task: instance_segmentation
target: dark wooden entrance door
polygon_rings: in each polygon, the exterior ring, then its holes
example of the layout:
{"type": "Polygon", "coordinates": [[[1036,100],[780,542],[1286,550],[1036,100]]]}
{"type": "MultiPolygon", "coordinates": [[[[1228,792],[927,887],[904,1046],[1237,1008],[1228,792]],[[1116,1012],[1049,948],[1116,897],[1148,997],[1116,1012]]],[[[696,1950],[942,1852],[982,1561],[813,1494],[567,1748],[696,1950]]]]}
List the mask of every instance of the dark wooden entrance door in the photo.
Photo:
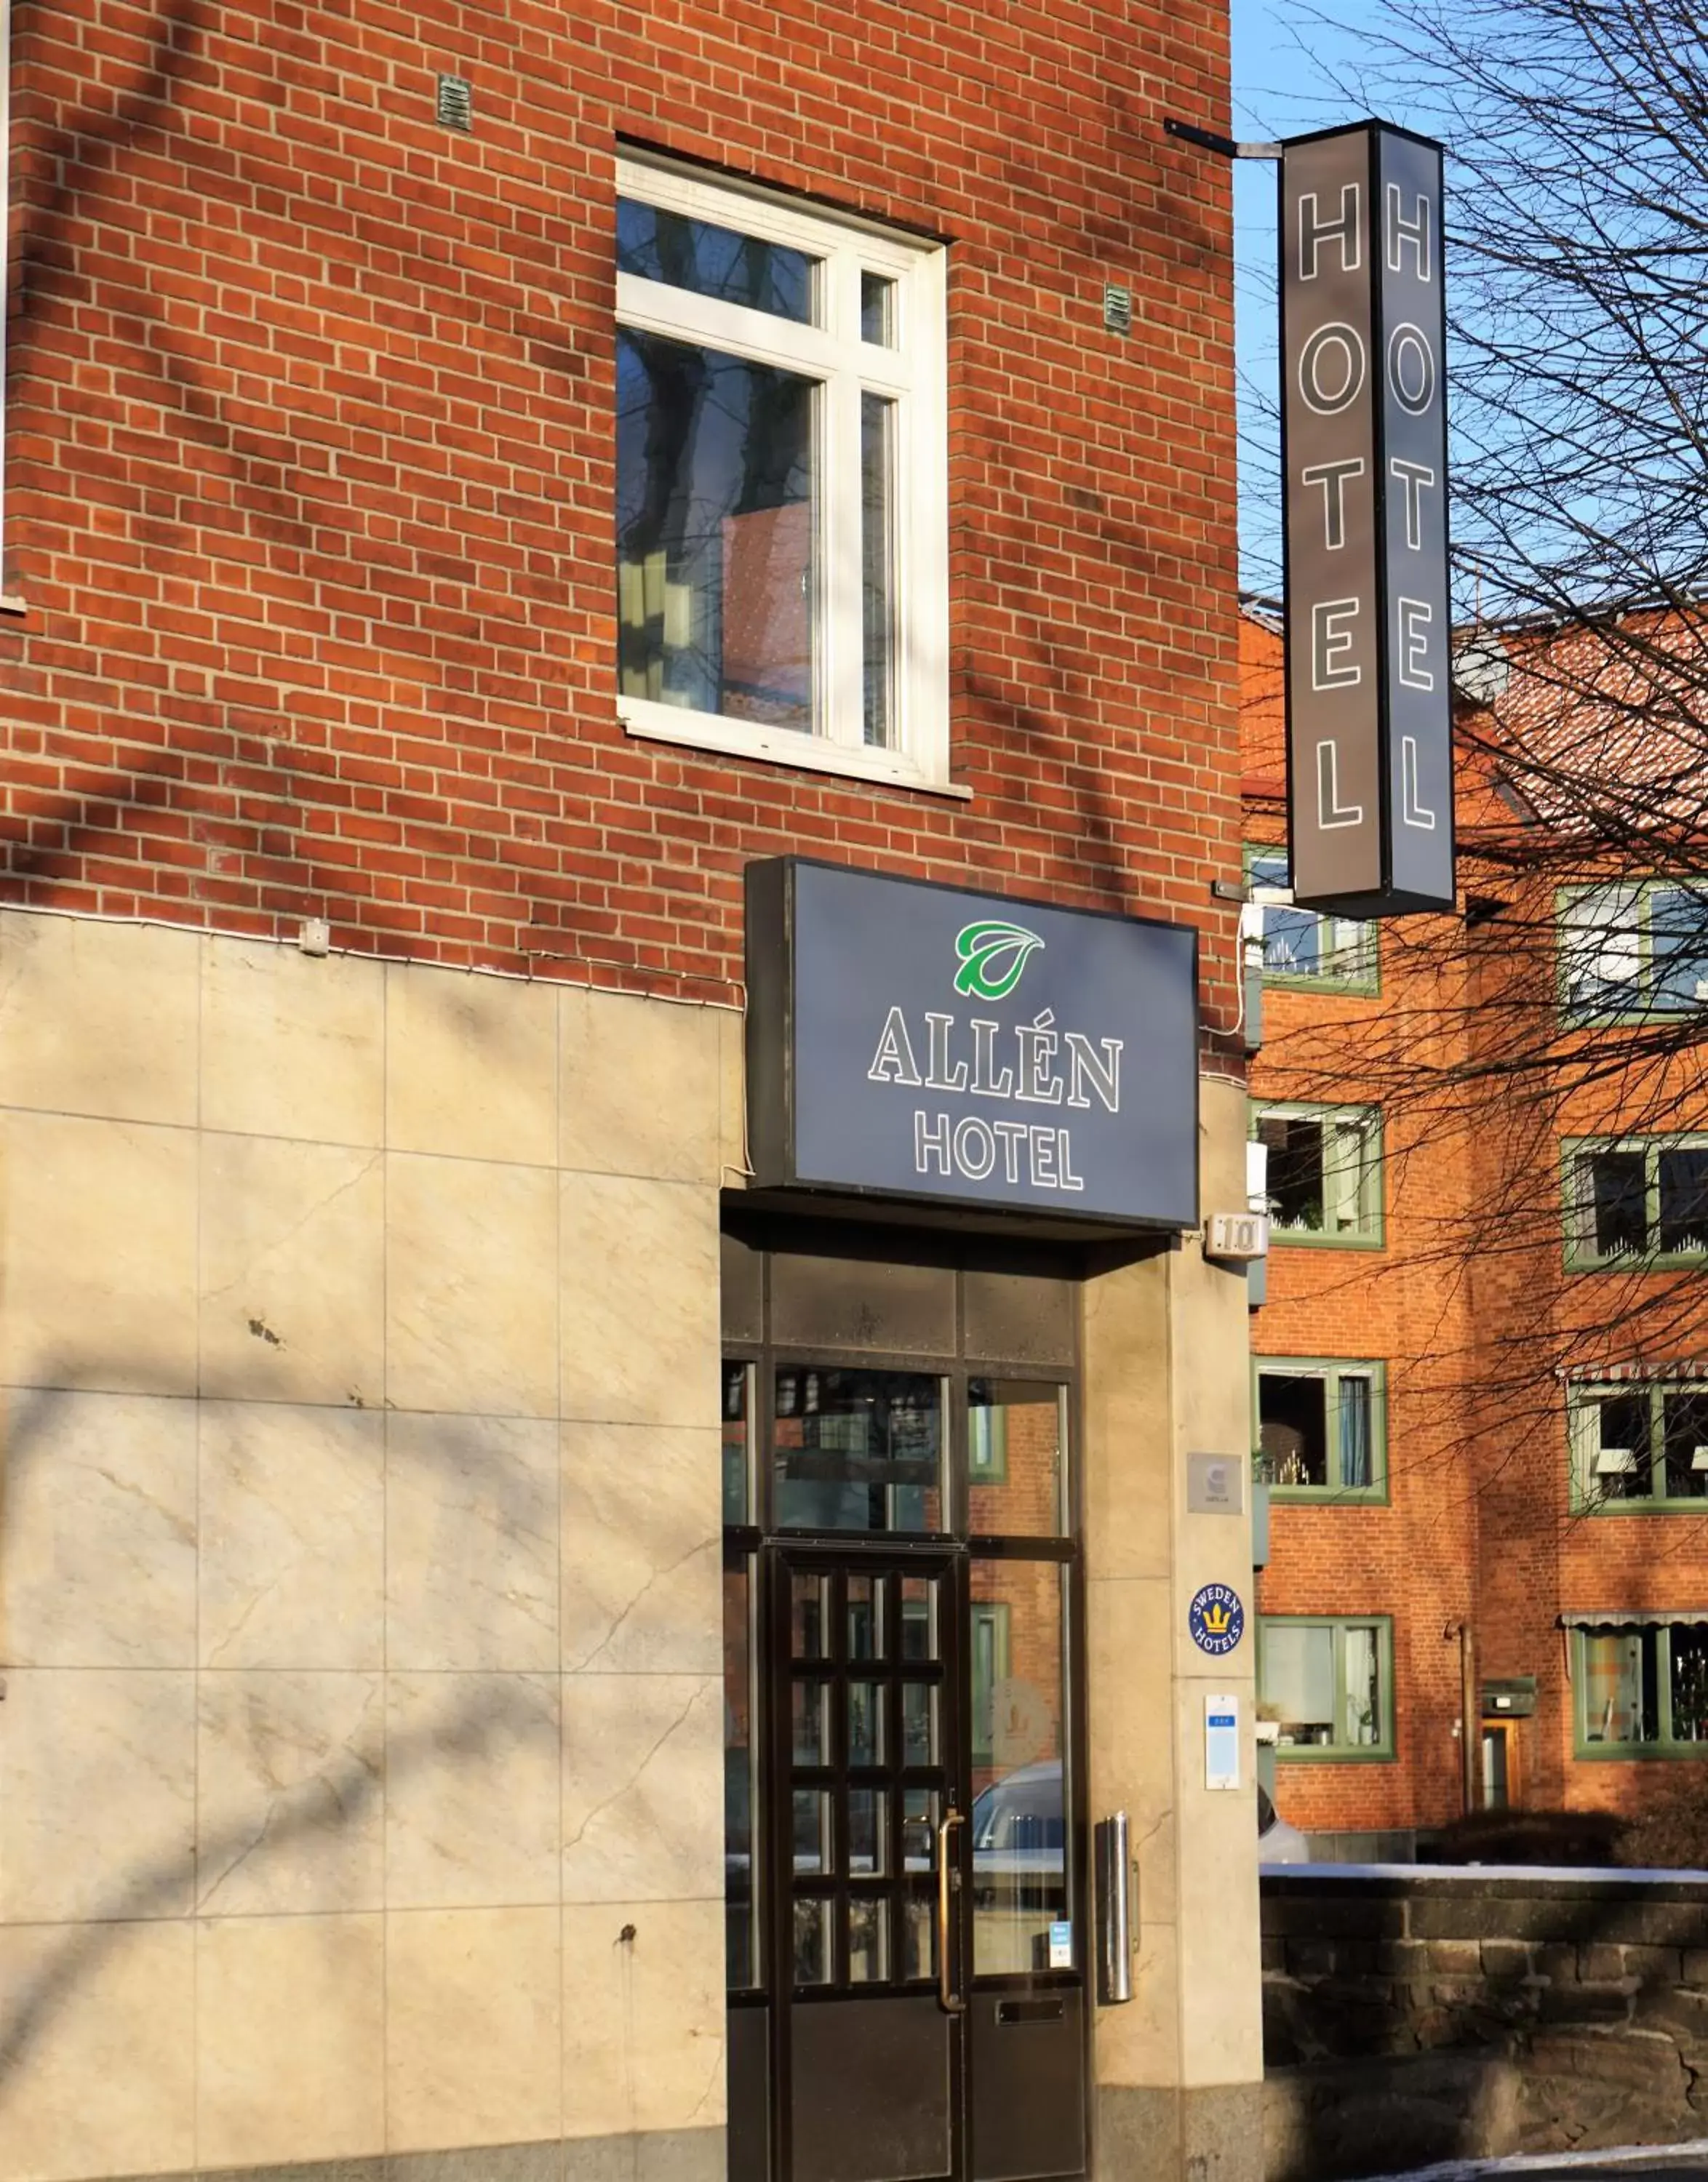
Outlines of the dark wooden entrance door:
{"type": "Polygon", "coordinates": [[[964,1565],[954,1550],[847,1546],[829,1549],[786,1542],[769,1547],[768,1647],[775,1704],[771,1823],[774,1992],[787,1997],[777,2023],[780,2124],[790,2182],[919,2182],[963,2174],[966,1993],[971,1969],[962,1699],[964,1565]]]}

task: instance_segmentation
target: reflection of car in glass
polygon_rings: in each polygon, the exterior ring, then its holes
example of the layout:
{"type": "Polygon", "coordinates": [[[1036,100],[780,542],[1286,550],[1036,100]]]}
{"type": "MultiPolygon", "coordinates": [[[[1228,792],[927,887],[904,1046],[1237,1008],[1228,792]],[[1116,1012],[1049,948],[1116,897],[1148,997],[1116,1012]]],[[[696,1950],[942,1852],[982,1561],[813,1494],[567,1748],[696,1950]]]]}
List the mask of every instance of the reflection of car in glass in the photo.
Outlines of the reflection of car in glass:
{"type": "Polygon", "coordinates": [[[1267,1791],[1260,1783],[1257,1791],[1260,1864],[1304,1864],[1311,1860],[1305,1836],[1280,1817],[1267,1791]]]}
{"type": "Polygon", "coordinates": [[[1001,1908],[1045,1921],[1065,1916],[1065,1822],[1062,1804],[1062,1771],[1060,1759],[1020,1767],[990,1785],[975,1798],[971,1814],[974,1910],[1001,1908]]]}

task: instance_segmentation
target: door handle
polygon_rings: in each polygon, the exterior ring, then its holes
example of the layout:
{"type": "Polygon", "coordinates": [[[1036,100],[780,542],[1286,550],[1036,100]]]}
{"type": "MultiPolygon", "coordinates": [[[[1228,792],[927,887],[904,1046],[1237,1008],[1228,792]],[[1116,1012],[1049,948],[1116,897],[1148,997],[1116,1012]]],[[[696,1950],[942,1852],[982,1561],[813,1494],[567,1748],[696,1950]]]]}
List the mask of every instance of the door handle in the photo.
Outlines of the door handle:
{"type": "Polygon", "coordinates": [[[938,1943],[940,1969],[939,2003],[945,2013],[952,2015],[965,2012],[966,2000],[955,1991],[951,1968],[951,1869],[948,1842],[953,1829],[965,1823],[964,1815],[951,1807],[946,1814],[938,1829],[939,1884],[938,1888],[938,1943]]]}

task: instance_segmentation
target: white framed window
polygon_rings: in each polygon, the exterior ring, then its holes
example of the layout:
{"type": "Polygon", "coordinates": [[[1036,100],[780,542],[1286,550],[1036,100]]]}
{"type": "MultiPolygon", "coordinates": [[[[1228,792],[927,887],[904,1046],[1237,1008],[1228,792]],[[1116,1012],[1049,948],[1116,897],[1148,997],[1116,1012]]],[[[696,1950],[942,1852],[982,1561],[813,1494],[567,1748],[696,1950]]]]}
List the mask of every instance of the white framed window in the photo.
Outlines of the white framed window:
{"type": "Polygon", "coordinates": [[[1293,1103],[1253,1107],[1251,1137],[1267,1148],[1266,1184],[1273,1240],[1378,1248],[1384,1238],[1380,1116],[1378,1109],[1293,1103]]]}
{"type": "Polygon", "coordinates": [[[617,566],[619,715],[629,734],[822,770],[956,792],[948,781],[946,434],[944,250],[877,227],[631,156],[617,163],[617,566]]]}

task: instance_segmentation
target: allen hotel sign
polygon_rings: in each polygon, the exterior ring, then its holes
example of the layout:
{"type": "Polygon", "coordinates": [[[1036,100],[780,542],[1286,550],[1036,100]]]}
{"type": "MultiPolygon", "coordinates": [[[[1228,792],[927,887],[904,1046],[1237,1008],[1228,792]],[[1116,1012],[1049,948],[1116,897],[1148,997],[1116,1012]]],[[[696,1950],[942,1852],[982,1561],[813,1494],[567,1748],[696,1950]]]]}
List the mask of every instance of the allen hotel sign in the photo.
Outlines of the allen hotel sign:
{"type": "Polygon", "coordinates": [[[1373,121],[1287,141],[1280,161],[1283,424],[1290,873],[1295,900],[1307,906],[1367,917],[1453,907],[1455,900],[1440,147],[1373,121]]]}
{"type": "Polygon", "coordinates": [[[757,1187],[929,1203],[980,1213],[1185,1229],[1197,1226],[1196,934],[1189,928],[1002,899],[793,857],[751,864],[746,875],[750,1149],[757,1187]]]}

